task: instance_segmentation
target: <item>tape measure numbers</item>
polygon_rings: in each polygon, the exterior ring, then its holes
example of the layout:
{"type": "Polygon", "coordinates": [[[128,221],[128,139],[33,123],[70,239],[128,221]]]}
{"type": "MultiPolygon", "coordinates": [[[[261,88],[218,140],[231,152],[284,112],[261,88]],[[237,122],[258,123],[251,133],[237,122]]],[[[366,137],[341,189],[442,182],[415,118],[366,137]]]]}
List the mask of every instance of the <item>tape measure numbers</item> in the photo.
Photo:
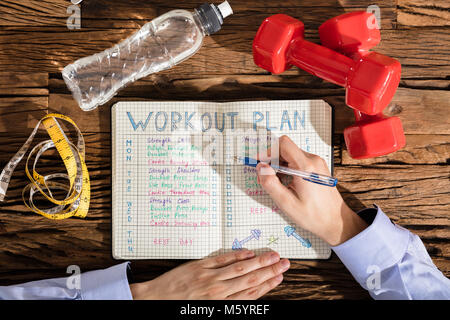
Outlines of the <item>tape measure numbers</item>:
{"type": "Polygon", "coordinates": [[[3,201],[12,175],[16,167],[28,150],[40,125],[42,124],[51,138],[38,144],[30,151],[26,161],[25,172],[31,182],[22,190],[22,197],[26,206],[32,211],[50,219],[65,219],[74,216],[84,218],[87,214],[90,202],[90,185],[89,174],[85,162],[85,144],[81,132],[73,120],[66,116],[59,114],[48,114],[40,120],[25,143],[7,164],[0,175],[0,201],[3,201]],[[64,164],[67,172],[67,173],[57,173],[44,176],[40,174],[36,171],[36,165],[43,152],[55,147],[64,164]],[[77,146],[70,142],[57,120],[58,119],[65,121],[69,123],[75,128],[77,135],[77,146]],[[56,205],[48,209],[40,209],[33,203],[33,197],[38,192],[41,194],[49,201],[56,205]],[[67,191],[66,197],[62,200],[55,199],[51,191],[54,190],[62,190],[67,191]],[[68,184],[64,184],[53,180],[62,178],[68,180],[68,184]],[[29,167],[30,161],[34,157],[31,173],[29,167]]]}

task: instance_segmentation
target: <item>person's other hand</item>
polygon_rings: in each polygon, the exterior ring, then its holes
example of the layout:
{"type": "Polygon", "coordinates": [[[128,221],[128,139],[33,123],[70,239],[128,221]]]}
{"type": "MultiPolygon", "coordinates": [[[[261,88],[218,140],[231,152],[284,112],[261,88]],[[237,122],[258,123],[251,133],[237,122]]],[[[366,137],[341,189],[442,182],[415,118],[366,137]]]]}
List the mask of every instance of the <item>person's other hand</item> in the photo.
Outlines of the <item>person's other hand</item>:
{"type": "MultiPolygon", "coordinates": [[[[266,192],[270,195],[280,209],[289,216],[299,226],[314,233],[333,246],[339,245],[359,233],[367,227],[366,223],[346,205],[337,188],[325,186],[309,182],[299,177],[293,176],[292,181],[287,187],[282,184],[275,172],[268,164],[260,162],[257,167],[258,181],[266,192]]],[[[282,136],[279,140],[279,164],[294,169],[330,175],[326,162],[320,157],[301,150],[288,136],[282,136]]],[[[259,158],[264,161],[266,157],[262,156],[259,158]]],[[[270,159],[270,148],[267,153],[270,159]]]]}
{"type": "Polygon", "coordinates": [[[171,300],[212,299],[256,299],[262,296],[280,284],[283,279],[283,272],[288,271],[290,264],[288,259],[281,259],[277,252],[267,252],[257,256],[250,250],[241,250],[218,256],[195,261],[184,264],[150,281],[129,285],[134,299],[167,299],[171,300]]]}

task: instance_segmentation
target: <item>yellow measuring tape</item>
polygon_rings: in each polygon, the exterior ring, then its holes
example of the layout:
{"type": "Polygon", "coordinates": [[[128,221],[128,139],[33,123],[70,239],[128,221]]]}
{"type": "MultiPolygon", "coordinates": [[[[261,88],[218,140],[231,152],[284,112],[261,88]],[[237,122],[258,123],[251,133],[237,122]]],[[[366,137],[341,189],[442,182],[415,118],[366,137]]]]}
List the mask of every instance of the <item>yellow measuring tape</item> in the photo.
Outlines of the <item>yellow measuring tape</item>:
{"type": "Polygon", "coordinates": [[[59,114],[48,114],[41,119],[34,129],[32,133],[25,143],[7,164],[0,175],[0,201],[3,201],[12,175],[16,167],[28,150],[41,123],[45,128],[51,139],[37,144],[30,152],[27,158],[25,169],[27,175],[31,182],[23,189],[22,196],[25,205],[32,211],[50,219],[65,219],[74,216],[84,218],[87,214],[90,201],[90,185],[89,174],[85,162],[85,144],[81,132],[73,120],[66,116],[59,114]],[[67,173],[57,173],[44,176],[40,174],[36,171],[36,165],[41,155],[47,150],[55,147],[64,163],[67,173]],[[57,120],[58,119],[65,121],[71,124],[77,131],[77,146],[70,142],[57,120]],[[46,209],[40,209],[34,204],[33,198],[37,191],[56,206],[46,209]],[[64,190],[68,192],[64,200],[58,200],[53,197],[51,190],[64,190]],[[57,178],[68,179],[68,185],[51,180],[57,178]],[[30,161],[34,156],[34,160],[32,170],[29,169],[30,161]]]}

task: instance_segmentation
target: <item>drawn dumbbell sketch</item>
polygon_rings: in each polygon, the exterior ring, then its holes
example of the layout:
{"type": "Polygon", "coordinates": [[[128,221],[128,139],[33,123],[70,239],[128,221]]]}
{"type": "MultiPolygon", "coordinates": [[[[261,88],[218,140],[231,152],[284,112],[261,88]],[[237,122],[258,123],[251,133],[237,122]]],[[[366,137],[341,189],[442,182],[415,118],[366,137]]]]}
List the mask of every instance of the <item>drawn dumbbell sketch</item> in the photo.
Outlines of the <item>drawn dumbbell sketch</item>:
{"type": "Polygon", "coordinates": [[[258,240],[259,240],[260,237],[262,232],[258,229],[254,229],[250,231],[251,235],[244,239],[240,241],[237,239],[234,240],[232,246],[232,250],[239,250],[243,248],[243,244],[253,239],[258,240]]]}
{"type": "Polygon", "coordinates": [[[298,240],[304,247],[309,248],[311,247],[311,243],[310,243],[309,239],[305,239],[300,236],[296,231],[294,227],[290,226],[286,226],[284,229],[285,232],[287,236],[288,237],[292,236],[298,240]]]}

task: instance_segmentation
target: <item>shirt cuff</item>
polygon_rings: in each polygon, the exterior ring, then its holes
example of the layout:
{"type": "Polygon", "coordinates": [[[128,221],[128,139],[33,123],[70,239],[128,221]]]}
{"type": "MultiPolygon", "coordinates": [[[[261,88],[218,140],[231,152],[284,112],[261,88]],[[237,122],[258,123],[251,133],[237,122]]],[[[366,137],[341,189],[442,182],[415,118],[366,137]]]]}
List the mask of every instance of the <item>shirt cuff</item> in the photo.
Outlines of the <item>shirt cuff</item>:
{"type": "Polygon", "coordinates": [[[129,261],[106,269],[93,271],[88,272],[81,274],[80,285],[81,283],[81,298],[84,300],[132,300],[132,296],[127,276],[127,270],[129,267],[129,261]]]}
{"type": "Polygon", "coordinates": [[[409,242],[409,231],[392,223],[383,211],[376,206],[375,209],[365,209],[357,214],[367,221],[367,214],[369,210],[376,210],[376,215],[370,225],[364,230],[352,238],[337,246],[331,247],[353,276],[363,287],[366,287],[365,283],[367,278],[377,269],[381,271],[394,265],[400,261],[406,252],[409,242]]]}

